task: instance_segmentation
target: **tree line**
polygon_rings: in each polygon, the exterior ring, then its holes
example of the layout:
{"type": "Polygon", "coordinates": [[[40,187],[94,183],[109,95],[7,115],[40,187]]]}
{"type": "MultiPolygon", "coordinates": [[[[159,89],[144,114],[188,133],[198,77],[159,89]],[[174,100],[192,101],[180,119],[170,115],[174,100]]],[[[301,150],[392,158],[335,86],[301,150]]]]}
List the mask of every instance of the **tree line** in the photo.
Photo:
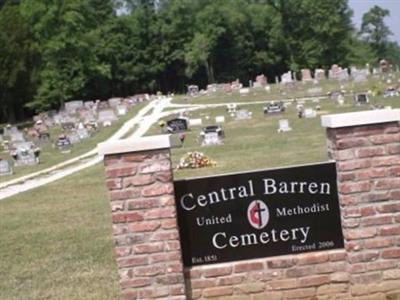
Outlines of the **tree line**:
{"type": "Polygon", "coordinates": [[[105,99],[112,96],[125,96],[143,92],[185,92],[187,85],[197,84],[204,88],[208,83],[233,81],[237,78],[246,83],[262,72],[271,80],[288,70],[298,71],[303,68],[328,68],[333,64],[363,66],[367,63],[375,64],[384,57],[394,64],[400,64],[400,49],[398,44],[389,40],[391,32],[384,23],[384,19],[391,12],[376,6],[364,15],[361,28],[355,28],[351,21],[352,13],[346,0],[171,0],[0,0],[0,123],[20,120],[33,113],[62,107],[65,102],[74,99],[105,99]]]}

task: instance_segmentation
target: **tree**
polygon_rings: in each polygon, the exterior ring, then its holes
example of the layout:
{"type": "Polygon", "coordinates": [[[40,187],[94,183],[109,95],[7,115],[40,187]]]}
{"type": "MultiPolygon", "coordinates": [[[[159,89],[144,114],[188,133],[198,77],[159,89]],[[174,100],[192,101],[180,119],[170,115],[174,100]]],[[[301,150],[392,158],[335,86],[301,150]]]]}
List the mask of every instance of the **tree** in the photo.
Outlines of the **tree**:
{"type": "Polygon", "coordinates": [[[383,9],[376,5],[363,15],[360,34],[364,40],[370,44],[372,48],[375,53],[377,58],[385,58],[388,44],[388,37],[392,34],[388,27],[384,24],[384,18],[390,15],[389,10],[383,9]]]}
{"type": "Polygon", "coordinates": [[[24,117],[24,106],[26,102],[33,94],[35,87],[34,74],[39,60],[37,48],[32,38],[28,25],[21,16],[19,6],[10,3],[6,3],[0,10],[0,105],[0,122],[3,120],[12,123],[24,117]]]}

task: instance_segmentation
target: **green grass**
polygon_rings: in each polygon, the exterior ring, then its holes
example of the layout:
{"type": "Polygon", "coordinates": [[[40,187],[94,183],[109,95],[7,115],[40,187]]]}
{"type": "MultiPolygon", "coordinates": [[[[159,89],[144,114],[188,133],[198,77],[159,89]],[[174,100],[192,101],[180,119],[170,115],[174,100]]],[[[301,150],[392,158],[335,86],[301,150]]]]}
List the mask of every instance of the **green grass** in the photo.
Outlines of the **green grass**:
{"type": "Polygon", "coordinates": [[[103,166],[98,165],[80,173],[54,183],[11,198],[0,202],[0,300],[57,299],[102,299],[106,300],[119,299],[119,291],[117,273],[113,251],[113,244],[111,240],[111,222],[108,202],[104,185],[103,166]]]}
{"type": "MultiPolygon", "coordinates": [[[[40,164],[32,166],[26,166],[14,167],[14,175],[4,176],[0,177],[0,181],[4,180],[4,181],[16,178],[48,168],[54,165],[70,159],[81,155],[95,148],[99,142],[106,140],[122,126],[124,122],[135,116],[140,109],[144,107],[147,103],[140,103],[132,108],[127,115],[123,116],[116,122],[112,126],[103,128],[100,130],[92,137],[74,145],[73,146],[70,153],[63,153],[56,148],[52,143],[46,143],[41,146],[40,164]]],[[[56,128],[52,130],[52,139],[58,136],[60,129],[56,128]]],[[[5,153],[0,153],[0,157],[10,159],[10,157],[5,153]]]]}

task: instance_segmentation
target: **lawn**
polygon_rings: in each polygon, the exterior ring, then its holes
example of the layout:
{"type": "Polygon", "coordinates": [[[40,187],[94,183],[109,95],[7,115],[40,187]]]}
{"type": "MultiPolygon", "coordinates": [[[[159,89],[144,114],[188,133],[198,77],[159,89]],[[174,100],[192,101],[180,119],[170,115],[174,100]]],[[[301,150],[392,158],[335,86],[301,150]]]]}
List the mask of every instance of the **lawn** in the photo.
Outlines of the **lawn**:
{"type": "MultiPolygon", "coordinates": [[[[82,172],[46,186],[21,194],[0,202],[0,299],[10,300],[22,299],[118,299],[119,289],[111,232],[111,219],[104,181],[104,168],[100,164],[82,172]]],[[[295,105],[290,105],[283,115],[264,117],[261,104],[241,106],[252,111],[254,117],[250,120],[236,121],[227,114],[224,107],[194,111],[190,113],[192,118],[202,117],[203,125],[212,124],[216,115],[225,115],[226,122],[222,124],[226,136],[224,146],[200,147],[197,138],[201,127],[194,127],[189,131],[183,148],[172,149],[172,159],[175,167],[183,154],[189,151],[201,151],[217,162],[217,166],[203,169],[174,170],[175,179],[267,168],[323,161],[327,160],[325,129],[320,126],[320,116],[312,119],[299,119],[296,115],[295,105]],[[277,133],[278,120],[283,118],[288,119],[293,130],[286,133],[277,133]]],[[[351,97],[346,97],[346,106],[339,106],[330,100],[321,100],[320,103],[306,102],[306,107],[321,106],[320,114],[335,113],[358,110],[367,110],[370,106],[354,106],[351,97]]],[[[373,97],[372,103],[400,107],[400,97],[388,99],[373,97]]],[[[160,134],[159,125],[154,125],[147,134],[160,134]]]]}
{"type": "Polygon", "coordinates": [[[57,182],[8,199],[0,202],[0,299],[4,300],[57,299],[82,299],[105,300],[118,299],[119,288],[111,238],[111,226],[108,201],[104,184],[103,165],[96,166],[57,182]]]}
{"type": "MultiPolygon", "coordinates": [[[[26,166],[14,167],[14,175],[4,176],[0,177],[0,181],[5,181],[13,179],[48,168],[54,165],[70,159],[81,155],[95,148],[99,142],[101,142],[107,139],[121,127],[124,122],[135,116],[140,109],[144,107],[148,103],[139,103],[130,110],[127,115],[123,116],[116,122],[112,126],[103,128],[97,132],[94,136],[79,143],[73,146],[70,153],[63,153],[56,148],[52,143],[46,143],[41,146],[40,164],[32,166],[26,166]]],[[[60,133],[60,128],[53,128],[51,131],[51,135],[53,139],[60,133]]],[[[0,153],[0,157],[11,159],[8,155],[4,153],[0,153]]]]}

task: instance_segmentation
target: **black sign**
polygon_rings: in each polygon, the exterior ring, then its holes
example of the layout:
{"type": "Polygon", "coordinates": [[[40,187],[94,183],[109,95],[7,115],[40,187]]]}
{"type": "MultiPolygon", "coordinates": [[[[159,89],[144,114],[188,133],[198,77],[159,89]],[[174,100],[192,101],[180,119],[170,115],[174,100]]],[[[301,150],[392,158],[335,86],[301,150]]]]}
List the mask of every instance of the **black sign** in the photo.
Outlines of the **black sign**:
{"type": "Polygon", "coordinates": [[[176,132],[184,131],[188,129],[187,120],[185,119],[180,118],[176,118],[176,119],[169,120],[167,123],[168,129],[171,133],[176,132]]]}
{"type": "Polygon", "coordinates": [[[338,200],[335,163],[320,164],[221,176],[175,181],[175,192],[184,264],[186,266],[233,261],[247,259],[340,248],[344,247],[338,200]]]}

